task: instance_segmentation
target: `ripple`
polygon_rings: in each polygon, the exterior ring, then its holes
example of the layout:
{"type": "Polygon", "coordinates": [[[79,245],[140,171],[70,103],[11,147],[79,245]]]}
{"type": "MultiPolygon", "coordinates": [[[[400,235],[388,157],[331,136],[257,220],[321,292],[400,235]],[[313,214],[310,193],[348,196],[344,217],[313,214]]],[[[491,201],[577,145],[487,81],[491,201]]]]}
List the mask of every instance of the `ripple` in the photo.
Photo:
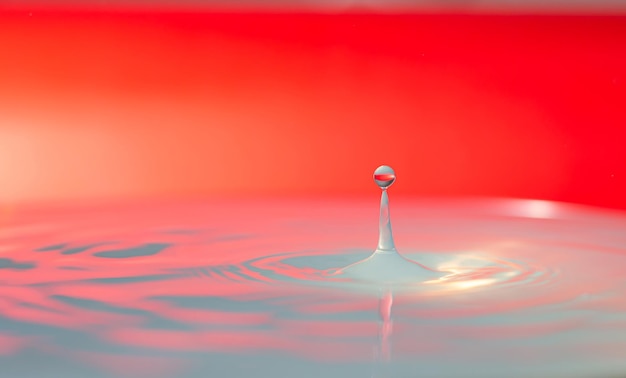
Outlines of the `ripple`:
{"type": "Polygon", "coordinates": [[[12,259],[8,258],[0,258],[0,269],[24,270],[28,270],[32,269],[36,267],[36,264],[31,262],[17,262],[12,259]]]}
{"type": "MultiPolygon", "coordinates": [[[[150,243],[135,247],[123,249],[119,249],[103,251],[94,253],[93,255],[98,257],[109,258],[130,258],[155,255],[159,253],[170,246],[172,244],[164,243],[150,243]]],[[[66,250],[64,254],[68,254],[66,250]]]]}
{"type": "Polygon", "coordinates": [[[284,364],[291,360],[349,364],[338,377],[351,377],[365,363],[390,359],[398,377],[417,368],[453,377],[473,370],[487,376],[569,376],[610,375],[626,370],[621,353],[626,347],[626,270],[626,216],[620,213],[551,203],[551,218],[516,211],[524,207],[515,201],[461,202],[396,203],[395,222],[398,249],[403,256],[445,274],[436,280],[389,285],[355,280],[335,275],[337,270],[369,257],[376,235],[370,224],[377,210],[365,204],[323,207],[318,203],[212,203],[106,209],[92,212],[67,210],[44,218],[25,215],[12,227],[21,232],[1,234],[0,361],[26,369],[25,356],[55,360],[81,360],[80,369],[94,369],[94,376],[119,376],[119,367],[108,370],[109,361],[122,364],[157,358],[167,365],[162,376],[200,377],[197,360],[227,355],[254,358],[264,353],[269,360],[284,364]]]}

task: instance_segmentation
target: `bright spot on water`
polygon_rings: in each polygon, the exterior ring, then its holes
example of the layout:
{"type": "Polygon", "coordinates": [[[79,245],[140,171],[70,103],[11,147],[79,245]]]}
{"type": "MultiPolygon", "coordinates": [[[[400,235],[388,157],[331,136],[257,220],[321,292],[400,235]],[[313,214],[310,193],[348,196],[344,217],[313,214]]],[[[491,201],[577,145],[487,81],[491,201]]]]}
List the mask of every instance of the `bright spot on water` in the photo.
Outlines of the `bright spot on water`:
{"type": "Polygon", "coordinates": [[[528,218],[543,219],[551,219],[556,217],[558,212],[558,204],[550,201],[540,200],[521,200],[512,208],[512,215],[528,218]]]}
{"type": "Polygon", "coordinates": [[[465,290],[470,289],[481,286],[484,286],[496,283],[498,281],[495,279],[478,279],[474,280],[462,281],[450,283],[450,286],[454,286],[455,289],[461,290],[465,290]]]}

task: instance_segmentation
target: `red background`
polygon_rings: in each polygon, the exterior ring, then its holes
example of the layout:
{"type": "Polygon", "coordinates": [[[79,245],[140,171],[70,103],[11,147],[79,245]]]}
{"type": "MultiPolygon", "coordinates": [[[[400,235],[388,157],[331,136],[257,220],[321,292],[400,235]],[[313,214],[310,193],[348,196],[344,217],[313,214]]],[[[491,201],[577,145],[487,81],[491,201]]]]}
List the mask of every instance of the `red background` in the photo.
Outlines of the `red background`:
{"type": "Polygon", "coordinates": [[[551,199],[626,209],[626,16],[596,15],[403,14],[296,12],[232,12],[182,9],[178,10],[54,8],[0,5],[0,202],[45,200],[243,194],[316,195],[372,193],[371,172],[380,164],[393,165],[399,177],[393,193],[412,195],[480,195],[551,199]]]}

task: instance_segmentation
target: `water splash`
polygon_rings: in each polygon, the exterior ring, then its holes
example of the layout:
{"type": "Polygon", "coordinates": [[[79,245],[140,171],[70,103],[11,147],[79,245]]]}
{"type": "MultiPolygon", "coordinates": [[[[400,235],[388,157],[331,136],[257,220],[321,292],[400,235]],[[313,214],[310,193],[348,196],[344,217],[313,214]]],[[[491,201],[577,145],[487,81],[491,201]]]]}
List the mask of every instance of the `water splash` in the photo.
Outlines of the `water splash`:
{"type": "Polygon", "coordinates": [[[434,270],[414,261],[409,260],[400,255],[396,249],[392,230],[387,189],[396,181],[395,171],[389,166],[383,165],[376,169],[373,176],[375,182],[382,190],[380,205],[378,246],[374,253],[365,259],[340,269],[329,272],[333,276],[352,280],[386,284],[404,284],[431,283],[447,275],[447,273],[434,270]]]}

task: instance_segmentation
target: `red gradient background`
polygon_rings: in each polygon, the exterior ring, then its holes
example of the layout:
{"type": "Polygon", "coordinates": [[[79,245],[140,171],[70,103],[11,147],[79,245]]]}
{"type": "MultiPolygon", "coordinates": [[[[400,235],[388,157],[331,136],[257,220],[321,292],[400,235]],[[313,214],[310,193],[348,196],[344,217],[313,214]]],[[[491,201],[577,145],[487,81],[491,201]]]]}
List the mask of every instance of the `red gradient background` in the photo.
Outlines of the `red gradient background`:
{"type": "Polygon", "coordinates": [[[626,16],[611,15],[385,14],[368,13],[234,12],[183,9],[177,10],[62,8],[0,5],[0,202],[109,198],[280,194],[314,195],[371,193],[371,173],[379,164],[393,165],[399,177],[393,193],[412,195],[479,195],[536,198],[626,208],[626,16]]]}

